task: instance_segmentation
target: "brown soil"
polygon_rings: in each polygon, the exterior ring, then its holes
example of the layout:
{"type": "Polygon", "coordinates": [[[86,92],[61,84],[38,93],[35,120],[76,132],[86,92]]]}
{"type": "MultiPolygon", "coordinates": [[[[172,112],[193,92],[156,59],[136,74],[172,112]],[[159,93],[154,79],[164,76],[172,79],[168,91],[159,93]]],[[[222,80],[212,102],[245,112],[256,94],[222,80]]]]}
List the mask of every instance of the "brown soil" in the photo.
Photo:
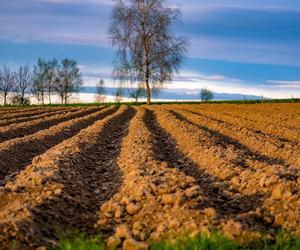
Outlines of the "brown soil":
{"type": "Polygon", "coordinates": [[[56,125],[64,121],[66,121],[70,119],[80,117],[87,114],[90,114],[100,109],[98,108],[83,108],[78,111],[74,112],[69,112],[36,120],[34,121],[24,122],[20,124],[14,125],[14,124],[4,127],[0,127],[0,143],[5,141],[8,140],[32,134],[40,130],[49,128],[51,126],[56,125]]]}
{"type": "Polygon", "coordinates": [[[159,123],[162,127],[176,139],[177,145],[187,157],[188,156],[208,173],[225,181],[233,188],[244,194],[250,195],[261,194],[263,197],[261,210],[264,211],[262,215],[266,221],[273,222],[278,225],[283,226],[293,231],[299,232],[298,224],[300,219],[298,204],[300,192],[298,181],[299,181],[299,172],[297,168],[278,165],[279,164],[266,164],[262,165],[258,162],[251,168],[250,167],[242,168],[234,165],[224,156],[225,151],[222,152],[221,148],[211,147],[201,139],[202,132],[195,129],[194,125],[186,124],[167,111],[155,108],[159,123]],[[289,205],[283,207],[283,202],[289,205]],[[188,142],[185,138],[189,138],[188,142]]]}
{"type": "Polygon", "coordinates": [[[250,107],[250,112],[246,112],[238,105],[227,105],[218,107],[214,110],[208,109],[208,110],[194,106],[191,108],[204,114],[210,117],[216,118],[223,121],[245,128],[251,129],[262,134],[269,135],[274,137],[275,136],[283,141],[300,142],[299,133],[299,123],[300,121],[299,116],[295,115],[299,106],[298,102],[297,104],[290,104],[283,106],[287,109],[282,109],[276,110],[273,104],[273,111],[270,107],[262,105],[250,107]],[[247,117],[259,116],[259,120],[252,120],[247,117]],[[288,114],[290,111],[293,115],[285,118],[285,114],[288,114]],[[270,117],[270,114],[277,114],[277,120],[274,115],[270,117]],[[248,115],[241,115],[245,112],[248,115]],[[230,112],[230,115],[226,114],[226,112],[230,112]]]}
{"type": "Polygon", "coordinates": [[[59,107],[55,107],[51,108],[41,108],[23,109],[18,109],[16,112],[0,113],[0,116],[1,120],[9,119],[13,119],[25,117],[29,117],[35,115],[41,114],[49,112],[54,112],[56,111],[69,109],[71,108],[59,107]]]}
{"type": "Polygon", "coordinates": [[[48,244],[54,247],[60,234],[66,234],[70,228],[77,228],[88,234],[95,234],[100,230],[108,245],[126,249],[146,249],[150,241],[159,239],[166,234],[173,234],[207,232],[217,229],[230,237],[247,241],[267,233],[271,238],[278,227],[282,227],[300,236],[300,204],[299,143],[297,122],[297,104],[285,105],[173,105],[137,107],[85,108],[66,115],[59,115],[23,122],[27,117],[19,117],[19,124],[0,129],[0,181],[0,248],[8,246],[12,240],[16,240],[18,249],[31,249],[48,244]],[[277,123],[271,124],[272,118],[277,123]],[[260,110],[265,106],[265,112],[260,110]]]}
{"type": "Polygon", "coordinates": [[[79,110],[79,108],[75,108],[69,109],[71,108],[65,108],[67,109],[51,110],[46,110],[43,112],[39,114],[33,114],[28,116],[22,117],[11,118],[5,119],[1,119],[0,122],[0,126],[5,126],[13,124],[17,124],[28,121],[31,121],[46,117],[49,117],[53,115],[56,115],[69,112],[74,112],[79,110]]]}
{"type": "Polygon", "coordinates": [[[106,116],[111,114],[117,110],[114,106],[113,108],[109,108],[78,118],[70,120],[49,128],[49,129],[38,131],[37,133],[23,137],[21,137],[4,142],[0,144],[0,158],[3,159],[0,163],[0,186],[9,181],[13,180],[16,175],[28,165],[30,164],[32,159],[36,156],[43,153],[50,148],[71,137],[78,133],[82,129],[87,127],[97,120],[104,118],[106,116]]]}
{"type": "Polygon", "coordinates": [[[289,140],[282,139],[272,135],[268,135],[258,131],[252,129],[248,129],[244,127],[240,127],[235,124],[229,123],[223,121],[208,117],[200,113],[187,110],[187,112],[177,109],[175,111],[183,116],[191,122],[196,124],[202,127],[208,127],[216,131],[216,133],[222,133],[226,136],[232,137],[232,139],[245,145],[255,152],[261,154],[265,157],[269,157],[269,159],[271,155],[275,161],[273,163],[293,165],[300,167],[300,160],[298,156],[300,153],[300,149],[298,143],[287,141],[289,140]]]}
{"type": "Polygon", "coordinates": [[[13,115],[19,113],[23,113],[28,111],[32,111],[40,109],[43,109],[39,107],[35,108],[2,108],[4,107],[0,108],[0,117],[1,117],[8,114],[13,115]]]}
{"type": "Polygon", "coordinates": [[[57,238],[57,232],[64,233],[70,229],[75,227],[89,233],[95,233],[94,225],[97,220],[97,211],[100,205],[117,191],[121,183],[121,176],[116,161],[123,136],[127,133],[128,122],[134,115],[133,110],[122,107],[118,112],[103,119],[83,130],[77,135],[59,144],[42,155],[34,159],[32,164],[18,175],[15,181],[7,183],[1,192],[0,233],[1,241],[4,245],[12,239],[16,239],[21,248],[36,247],[42,244],[52,244],[57,238]],[[9,222],[14,221],[14,226],[9,222]]]}

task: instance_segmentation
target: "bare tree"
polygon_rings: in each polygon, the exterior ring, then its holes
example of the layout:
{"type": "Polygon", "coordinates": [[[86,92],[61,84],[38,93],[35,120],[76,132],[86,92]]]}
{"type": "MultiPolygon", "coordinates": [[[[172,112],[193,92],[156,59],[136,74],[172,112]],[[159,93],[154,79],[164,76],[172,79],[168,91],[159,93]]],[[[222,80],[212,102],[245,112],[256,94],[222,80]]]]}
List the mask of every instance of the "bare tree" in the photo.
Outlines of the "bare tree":
{"type": "Polygon", "coordinates": [[[40,103],[44,104],[44,93],[45,91],[44,86],[41,80],[40,81],[41,75],[34,75],[33,82],[31,88],[31,93],[37,98],[39,105],[40,103]]]}
{"type": "Polygon", "coordinates": [[[181,37],[176,37],[171,31],[174,24],[179,22],[181,18],[181,14],[179,10],[174,8],[164,6],[164,0],[116,0],[112,13],[109,35],[113,46],[117,48],[117,57],[115,62],[114,77],[121,81],[140,82],[144,83],[147,97],[147,104],[151,103],[151,88],[160,89],[167,82],[172,81],[174,73],[178,72],[183,56],[187,49],[187,42],[185,38],[181,37]]]}
{"type": "Polygon", "coordinates": [[[16,73],[16,91],[17,93],[20,97],[20,103],[21,105],[25,104],[25,95],[31,87],[32,81],[32,76],[29,65],[24,65],[26,66],[20,66],[16,73]]]}
{"type": "Polygon", "coordinates": [[[146,92],[144,86],[142,85],[138,85],[137,88],[133,88],[129,90],[129,97],[133,98],[135,101],[135,103],[137,103],[139,98],[145,97],[146,96],[146,92]]]}
{"type": "Polygon", "coordinates": [[[57,67],[58,63],[56,59],[52,59],[52,60],[47,61],[45,67],[46,65],[46,74],[47,86],[48,98],[50,105],[51,103],[51,95],[54,90],[55,82],[57,72],[57,67]]]}
{"type": "Polygon", "coordinates": [[[38,100],[38,102],[44,104],[44,98],[47,86],[48,81],[47,78],[47,62],[44,60],[40,58],[39,57],[37,64],[38,65],[34,65],[33,78],[33,84],[31,90],[31,92],[35,95],[38,100]]]}
{"type": "Polygon", "coordinates": [[[57,68],[56,80],[54,86],[55,90],[59,95],[61,99],[61,103],[67,104],[68,98],[74,93],[78,93],[82,84],[82,77],[80,71],[78,67],[77,61],[68,59],[64,59],[61,63],[57,68]]]}
{"type": "Polygon", "coordinates": [[[96,87],[97,95],[97,101],[102,102],[105,100],[105,93],[106,93],[104,84],[104,80],[102,79],[97,83],[96,87]]]}
{"type": "Polygon", "coordinates": [[[117,89],[116,87],[115,94],[115,100],[118,104],[119,103],[122,101],[124,95],[124,91],[122,86],[120,84],[120,87],[119,85],[117,89]]]}
{"type": "Polygon", "coordinates": [[[200,95],[202,101],[209,101],[213,99],[214,97],[213,92],[205,88],[201,90],[200,95]]]}
{"type": "Polygon", "coordinates": [[[3,101],[4,107],[7,103],[7,94],[15,88],[15,79],[16,77],[14,72],[13,72],[8,68],[4,65],[2,69],[0,71],[0,93],[3,98],[3,101]]]}
{"type": "Polygon", "coordinates": [[[30,99],[27,97],[23,97],[23,99],[21,95],[15,95],[13,96],[12,97],[10,101],[11,104],[14,105],[18,106],[21,105],[30,105],[30,99]]]}

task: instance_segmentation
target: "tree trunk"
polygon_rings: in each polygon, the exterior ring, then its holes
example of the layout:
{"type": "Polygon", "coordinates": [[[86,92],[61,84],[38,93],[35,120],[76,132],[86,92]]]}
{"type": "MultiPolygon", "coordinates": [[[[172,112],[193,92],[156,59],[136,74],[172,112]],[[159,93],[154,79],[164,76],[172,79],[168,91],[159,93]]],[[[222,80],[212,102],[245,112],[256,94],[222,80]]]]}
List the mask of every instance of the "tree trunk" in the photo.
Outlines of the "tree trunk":
{"type": "Polygon", "coordinates": [[[149,77],[147,78],[146,76],[146,91],[147,101],[147,105],[150,105],[151,103],[151,91],[149,83],[149,77]]]}
{"type": "Polygon", "coordinates": [[[145,48],[146,56],[145,62],[146,66],[145,78],[146,82],[146,91],[147,101],[147,105],[150,105],[151,103],[151,91],[149,82],[150,74],[148,56],[148,52],[147,48],[145,48]]]}
{"type": "Polygon", "coordinates": [[[44,93],[43,92],[41,93],[42,105],[44,105],[44,93]]]}
{"type": "Polygon", "coordinates": [[[147,40],[147,36],[146,38],[144,34],[143,36],[143,40],[142,40],[144,44],[144,49],[145,57],[144,64],[145,62],[145,67],[146,73],[145,71],[146,91],[147,101],[147,105],[150,105],[151,103],[151,92],[149,80],[150,76],[150,69],[149,54],[149,50],[147,40]]]}
{"type": "Polygon", "coordinates": [[[5,91],[4,96],[4,106],[6,106],[7,102],[7,93],[5,91]]]}
{"type": "Polygon", "coordinates": [[[51,93],[50,88],[48,92],[49,104],[51,104],[51,93]]]}
{"type": "Polygon", "coordinates": [[[65,94],[65,99],[64,97],[65,101],[64,99],[64,104],[67,104],[67,94],[65,94]]]}
{"type": "Polygon", "coordinates": [[[61,94],[61,104],[63,104],[64,100],[64,96],[65,95],[61,94]]]}
{"type": "Polygon", "coordinates": [[[25,103],[25,99],[26,91],[25,88],[22,92],[22,105],[26,104],[25,103]]]}

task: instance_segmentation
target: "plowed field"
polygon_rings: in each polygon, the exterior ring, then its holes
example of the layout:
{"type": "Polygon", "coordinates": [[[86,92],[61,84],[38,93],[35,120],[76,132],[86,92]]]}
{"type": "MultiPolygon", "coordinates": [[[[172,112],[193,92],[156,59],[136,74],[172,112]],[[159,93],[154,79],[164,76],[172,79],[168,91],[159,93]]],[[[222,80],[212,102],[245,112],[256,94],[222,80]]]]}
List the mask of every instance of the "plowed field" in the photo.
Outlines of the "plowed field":
{"type": "Polygon", "coordinates": [[[41,246],[55,246],[60,236],[72,229],[76,228],[88,235],[94,235],[100,231],[108,245],[116,245],[125,249],[146,249],[149,241],[161,239],[165,234],[208,233],[216,228],[227,237],[251,240],[267,234],[271,239],[278,228],[283,228],[295,235],[300,235],[300,104],[267,104],[245,105],[222,104],[200,105],[173,105],[130,107],[48,108],[20,109],[14,110],[0,109],[0,250],[14,243],[17,249],[34,249],[41,246]]]}

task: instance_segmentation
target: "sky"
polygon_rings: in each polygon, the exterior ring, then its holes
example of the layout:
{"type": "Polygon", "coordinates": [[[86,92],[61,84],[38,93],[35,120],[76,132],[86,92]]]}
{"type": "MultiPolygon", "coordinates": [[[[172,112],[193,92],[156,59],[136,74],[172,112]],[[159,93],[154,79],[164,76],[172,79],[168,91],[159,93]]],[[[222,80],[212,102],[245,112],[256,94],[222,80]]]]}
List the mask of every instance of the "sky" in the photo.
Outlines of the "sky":
{"type": "MultiPolygon", "coordinates": [[[[176,35],[184,36],[189,40],[190,46],[179,73],[167,87],[193,90],[197,91],[205,87],[217,92],[263,95],[267,97],[280,98],[300,97],[300,0],[253,0],[249,1],[241,0],[172,0],[168,0],[165,4],[181,8],[183,21],[174,31],[176,35]]],[[[71,58],[77,60],[83,74],[85,86],[92,86],[103,77],[108,87],[117,84],[111,79],[112,67],[115,51],[111,46],[107,36],[107,32],[113,1],[101,0],[0,0],[0,65],[5,64],[13,69],[22,64],[35,64],[38,58],[71,58]]]]}

